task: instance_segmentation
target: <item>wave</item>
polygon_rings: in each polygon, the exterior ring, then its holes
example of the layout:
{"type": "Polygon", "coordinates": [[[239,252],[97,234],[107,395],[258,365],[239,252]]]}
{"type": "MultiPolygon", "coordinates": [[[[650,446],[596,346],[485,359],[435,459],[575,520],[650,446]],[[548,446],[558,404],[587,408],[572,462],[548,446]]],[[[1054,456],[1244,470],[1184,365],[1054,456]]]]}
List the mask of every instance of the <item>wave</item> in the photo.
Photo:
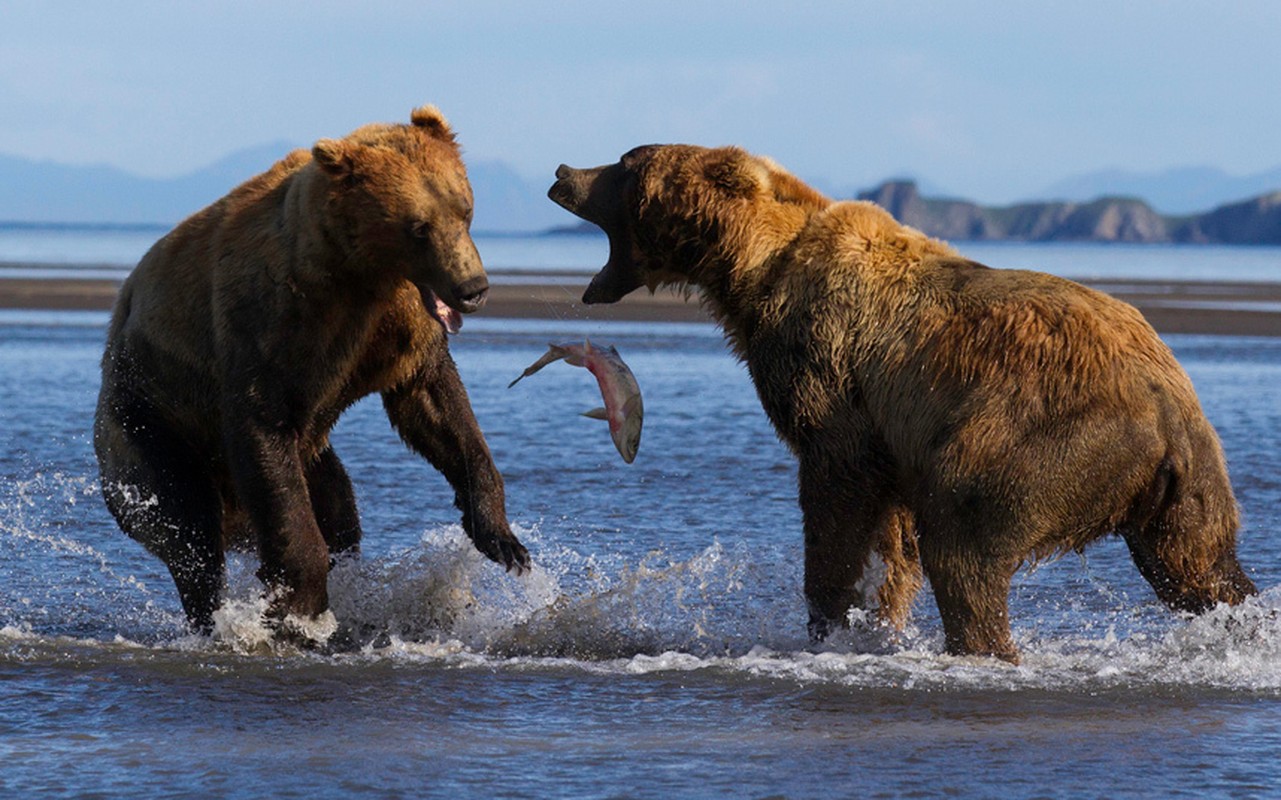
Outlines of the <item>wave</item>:
{"type": "MultiPolygon", "coordinates": [[[[1160,626],[1135,626],[1133,607],[1121,604],[1088,623],[1086,633],[1064,634],[1059,620],[1050,634],[1015,627],[1023,661],[1017,668],[986,658],[945,656],[941,628],[924,620],[900,632],[881,627],[855,611],[849,628],[816,649],[806,640],[799,574],[770,578],[790,570],[743,547],[727,548],[718,541],[688,560],[674,561],[658,550],[637,564],[582,555],[563,547],[539,548],[541,564],[526,581],[508,580],[479,556],[456,528],[425,536],[422,547],[385,563],[339,568],[334,604],[340,618],[358,619],[382,634],[344,657],[357,660],[386,658],[480,667],[567,668],[599,673],[635,675],[697,671],[861,688],[1102,691],[1137,687],[1194,687],[1281,693],[1281,588],[1269,590],[1237,607],[1222,606],[1198,617],[1172,615],[1159,608],[1160,626]]],[[[540,545],[537,531],[523,530],[520,538],[540,545]]]]}

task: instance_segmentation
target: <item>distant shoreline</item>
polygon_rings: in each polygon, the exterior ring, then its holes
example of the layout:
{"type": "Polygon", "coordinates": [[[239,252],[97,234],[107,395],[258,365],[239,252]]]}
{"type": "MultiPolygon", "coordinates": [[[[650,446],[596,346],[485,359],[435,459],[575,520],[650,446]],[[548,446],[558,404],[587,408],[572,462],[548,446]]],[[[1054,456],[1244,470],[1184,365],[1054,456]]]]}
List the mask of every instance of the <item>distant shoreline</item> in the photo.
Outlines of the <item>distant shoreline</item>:
{"type": "Polygon", "coordinates": [[[0,230],[66,231],[127,232],[157,232],[162,234],[172,229],[176,223],[138,222],[134,223],[104,222],[30,221],[0,220],[0,230]]]}
{"type": "MultiPolygon", "coordinates": [[[[1136,306],[1159,332],[1281,337],[1281,283],[1250,282],[1174,281],[1113,279],[1080,281],[1136,306]]],[[[502,318],[565,319],[580,321],[644,321],[711,322],[697,300],[666,289],[652,295],[640,290],[616,305],[585,305],[580,301],[588,276],[554,271],[513,274],[494,271],[489,300],[479,315],[502,318]]],[[[5,277],[0,270],[0,309],[108,311],[112,309],[121,280],[92,278],[84,279],[5,277]]]]}

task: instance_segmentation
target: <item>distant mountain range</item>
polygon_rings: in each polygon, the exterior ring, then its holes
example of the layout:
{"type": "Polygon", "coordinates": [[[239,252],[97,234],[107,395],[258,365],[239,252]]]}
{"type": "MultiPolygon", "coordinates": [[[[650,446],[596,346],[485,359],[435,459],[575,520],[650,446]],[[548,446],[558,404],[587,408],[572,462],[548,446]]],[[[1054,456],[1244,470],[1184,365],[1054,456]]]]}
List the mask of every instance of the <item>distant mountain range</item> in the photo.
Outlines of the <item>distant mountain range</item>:
{"type": "MultiPolygon", "coordinates": [[[[0,155],[0,222],[134,225],[139,224],[171,225],[211,203],[244,180],[264,170],[296,146],[284,141],[236,152],[188,175],[167,179],[144,178],[109,166],[72,166],[0,155]]],[[[473,227],[479,231],[500,232],[539,231],[567,221],[569,215],[546,199],[545,191],[553,179],[550,169],[545,181],[526,180],[503,162],[469,162],[468,172],[477,200],[473,227]]]]}
{"type": "Polygon", "coordinates": [[[1037,194],[1038,199],[1083,202],[1103,197],[1141,197],[1153,208],[1166,215],[1187,215],[1205,211],[1227,203],[1270,193],[1281,189],[1281,167],[1247,176],[1232,176],[1214,167],[1187,167],[1155,172],[1133,172],[1115,169],[1095,172],[1059,181],[1037,194]]]}
{"type": "Polygon", "coordinates": [[[145,178],[110,166],[72,166],[46,161],[35,161],[0,155],[0,220],[10,222],[117,224],[172,224],[217,199],[246,178],[264,170],[292,148],[287,142],[276,142],[234,153],[190,174],[170,179],[145,178]]]}
{"type": "MultiPolygon", "coordinates": [[[[923,197],[913,181],[891,181],[858,196],[880,203],[906,223],[945,238],[1123,241],[1181,241],[1281,243],[1281,169],[1246,177],[1234,177],[1210,168],[1172,170],[1160,173],[1096,172],[1050,186],[1045,194],[1054,200],[991,208],[967,201],[923,197]]],[[[168,179],[145,178],[108,166],[75,166],[0,155],[0,222],[128,225],[147,224],[171,225],[218,198],[245,179],[265,169],[294,146],[287,142],[275,142],[234,153],[190,174],[168,179]]],[[[535,232],[573,223],[568,215],[545,198],[552,175],[530,180],[501,161],[469,161],[468,170],[476,198],[475,230],[482,232],[535,232]]]]}
{"type": "Polygon", "coordinates": [[[1031,202],[999,207],[982,206],[966,200],[924,198],[912,182],[888,182],[872,190],[858,194],[860,199],[876,202],[902,222],[938,238],[962,240],[1080,241],[1154,243],[1162,242],[1244,244],[1281,244],[1281,190],[1221,206],[1200,214],[1170,216],[1157,213],[1143,200],[1121,197],[1105,197],[1082,203],[1061,201],[1031,202]]]}

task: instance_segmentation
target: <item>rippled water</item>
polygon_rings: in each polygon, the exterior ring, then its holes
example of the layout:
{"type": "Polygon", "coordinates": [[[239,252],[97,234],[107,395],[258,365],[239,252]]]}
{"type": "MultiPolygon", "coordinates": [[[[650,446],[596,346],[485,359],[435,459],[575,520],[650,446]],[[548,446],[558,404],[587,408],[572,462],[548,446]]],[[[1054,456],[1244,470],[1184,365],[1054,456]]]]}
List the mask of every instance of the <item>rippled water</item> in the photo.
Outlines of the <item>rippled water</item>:
{"type": "Polygon", "coordinates": [[[1014,634],[1025,658],[1021,667],[942,655],[942,634],[928,589],[920,595],[910,630],[898,636],[863,625],[818,648],[805,640],[794,464],[768,427],[745,373],[711,327],[471,319],[452,347],[507,488],[510,517],[537,564],[531,576],[513,579],[479,556],[462,536],[444,479],[400,445],[375,402],[361,403],[342,420],[333,440],[355,481],[366,532],[363,559],[339,564],[330,581],[345,648],[306,653],[270,644],[257,620],[259,588],[248,560],[233,560],[229,598],[213,640],[185,634],[173,587],[160,564],[116,529],[98,497],[89,433],[106,315],[7,313],[0,317],[0,788],[1,796],[165,795],[310,797],[1035,796],[1263,797],[1281,791],[1281,548],[1281,340],[1170,336],[1224,442],[1244,515],[1240,557],[1263,592],[1244,606],[1184,619],[1159,606],[1116,539],[1019,575],[1012,600],[1014,634]],[[599,403],[589,374],[559,363],[507,390],[507,384],[552,341],[585,336],[617,346],[645,390],[646,425],[637,462],[623,465],[601,423],[577,415],[599,403]]]}

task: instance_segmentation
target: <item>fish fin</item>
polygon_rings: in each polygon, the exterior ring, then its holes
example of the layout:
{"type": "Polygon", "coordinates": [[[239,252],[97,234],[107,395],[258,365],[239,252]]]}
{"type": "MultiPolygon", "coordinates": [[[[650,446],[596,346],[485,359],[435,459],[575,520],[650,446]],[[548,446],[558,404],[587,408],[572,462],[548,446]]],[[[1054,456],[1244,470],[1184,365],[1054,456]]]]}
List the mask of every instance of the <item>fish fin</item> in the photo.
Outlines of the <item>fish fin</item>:
{"type": "Polygon", "coordinates": [[[641,395],[638,393],[628,399],[624,405],[623,410],[624,417],[629,417],[634,414],[638,417],[643,417],[643,401],[641,395]]]}
{"type": "Polygon", "coordinates": [[[608,421],[608,417],[606,409],[602,407],[598,407],[583,413],[582,416],[594,419],[608,421]]]}

